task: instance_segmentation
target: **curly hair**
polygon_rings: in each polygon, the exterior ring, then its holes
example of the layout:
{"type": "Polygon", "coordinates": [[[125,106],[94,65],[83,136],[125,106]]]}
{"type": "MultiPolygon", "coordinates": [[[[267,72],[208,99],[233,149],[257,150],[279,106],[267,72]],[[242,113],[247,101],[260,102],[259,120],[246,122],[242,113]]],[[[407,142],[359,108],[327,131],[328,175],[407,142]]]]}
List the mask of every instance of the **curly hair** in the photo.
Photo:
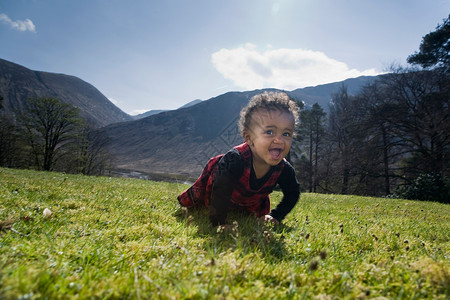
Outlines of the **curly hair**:
{"type": "Polygon", "coordinates": [[[294,119],[295,125],[296,127],[298,125],[299,115],[299,107],[296,102],[289,97],[286,93],[282,92],[263,92],[263,93],[253,96],[250,100],[247,106],[242,109],[240,113],[240,119],[238,124],[241,135],[250,128],[252,114],[260,109],[264,109],[270,111],[277,111],[275,110],[291,113],[294,119]]]}

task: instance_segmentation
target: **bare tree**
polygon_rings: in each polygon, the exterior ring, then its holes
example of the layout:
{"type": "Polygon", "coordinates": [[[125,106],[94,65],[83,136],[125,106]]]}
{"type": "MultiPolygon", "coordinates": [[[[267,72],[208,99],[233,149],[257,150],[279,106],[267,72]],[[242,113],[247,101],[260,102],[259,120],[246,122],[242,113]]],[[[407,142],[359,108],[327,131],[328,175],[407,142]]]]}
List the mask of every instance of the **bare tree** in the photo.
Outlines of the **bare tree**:
{"type": "Polygon", "coordinates": [[[18,120],[21,125],[34,157],[35,166],[39,169],[46,170],[52,170],[55,162],[63,152],[64,147],[71,143],[80,134],[80,129],[84,126],[84,122],[79,116],[78,109],[57,99],[49,98],[41,98],[37,99],[29,99],[27,102],[27,108],[19,116],[18,120]]]}
{"type": "MultiPolygon", "coordinates": [[[[16,155],[15,146],[17,138],[16,127],[12,118],[4,112],[0,112],[0,142],[1,140],[0,147],[0,166],[4,166],[9,167],[13,166],[14,159],[16,155]]],[[[3,97],[0,96],[0,110],[2,107],[3,97]]]]}
{"type": "Polygon", "coordinates": [[[307,164],[308,182],[309,192],[317,192],[317,180],[319,156],[319,150],[323,142],[323,138],[325,134],[325,126],[324,126],[326,114],[320,106],[319,104],[315,103],[311,109],[302,111],[300,118],[301,119],[299,133],[302,138],[302,143],[307,151],[307,164]]]}
{"type": "Polygon", "coordinates": [[[404,173],[415,174],[433,172],[441,173],[448,168],[447,160],[450,143],[450,118],[449,114],[450,92],[448,81],[448,77],[439,72],[410,70],[399,68],[383,78],[382,83],[384,84],[385,94],[389,101],[392,115],[389,119],[390,125],[396,136],[402,142],[403,150],[409,154],[404,173]]]}
{"type": "Polygon", "coordinates": [[[106,145],[110,140],[98,131],[86,129],[84,135],[83,144],[81,148],[80,162],[81,164],[81,173],[88,175],[101,175],[105,173],[106,168],[111,165],[112,157],[106,150],[106,145]]]}
{"type": "Polygon", "coordinates": [[[348,95],[346,86],[343,85],[338,92],[333,94],[333,98],[330,107],[328,134],[329,140],[332,144],[336,155],[336,166],[339,170],[341,181],[340,193],[345,194],[349,192],[350,175],[351,169],[352,141],[353,107],[353,96],[348,95]]]}

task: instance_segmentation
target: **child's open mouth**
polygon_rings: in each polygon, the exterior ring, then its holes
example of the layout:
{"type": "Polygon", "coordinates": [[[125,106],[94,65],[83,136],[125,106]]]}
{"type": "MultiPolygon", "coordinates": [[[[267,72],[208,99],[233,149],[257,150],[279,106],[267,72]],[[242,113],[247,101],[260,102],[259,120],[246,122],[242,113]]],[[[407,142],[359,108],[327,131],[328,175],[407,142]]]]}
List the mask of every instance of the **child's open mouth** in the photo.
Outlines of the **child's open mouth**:
{"type": "Polygon", "coordinates": [[[282,149],[276,148],[272,149],[269,149],[269,153],[270,153],[272,159],[275,160],[279,160],[281,156],[282,152],[282,149]]]}

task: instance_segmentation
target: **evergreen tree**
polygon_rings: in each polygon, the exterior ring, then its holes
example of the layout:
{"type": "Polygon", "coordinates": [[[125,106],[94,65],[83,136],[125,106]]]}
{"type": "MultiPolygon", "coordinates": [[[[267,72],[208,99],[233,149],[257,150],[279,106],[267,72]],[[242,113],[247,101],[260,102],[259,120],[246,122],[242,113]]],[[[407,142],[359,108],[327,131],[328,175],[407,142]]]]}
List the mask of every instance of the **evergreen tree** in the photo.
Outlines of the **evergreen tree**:
{"type": "Polygon", "coordinates": [[[443,68],[447,74],[450,70],[450,15],[444,20],[443,24],[437,26],[436,30],[424,36],[420,45],[419,51],[411,55],[407,58],[408,63],[422,66],[424,68],[434,67],[443,68]]]}

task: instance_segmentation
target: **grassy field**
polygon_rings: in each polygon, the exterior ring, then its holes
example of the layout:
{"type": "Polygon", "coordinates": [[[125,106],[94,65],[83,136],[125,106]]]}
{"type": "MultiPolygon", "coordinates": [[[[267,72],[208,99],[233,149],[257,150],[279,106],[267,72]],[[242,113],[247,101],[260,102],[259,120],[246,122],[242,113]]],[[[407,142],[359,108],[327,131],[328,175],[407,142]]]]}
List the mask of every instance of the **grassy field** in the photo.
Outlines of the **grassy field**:
{"type": "MultiPolygon", "coordinates": [[[[219,231],[209,225],[206,210],[186,211],[180,209],[175,197],[188,186],[180,184],[102,177],[90,177],[35,171],[0,169],[0,299],[269,299],[449,299],[450,292],[450,206],[436,203],[365,197],[313,194],[303,194],[297,206],[280,226],[264,225],[253,217],[236,214],[228,216],[234,227],[228,231],[219,231]],[[46,208],[53,213],[48,218],[43,214],[46,208]]],[[[276,191],[272,197],[273,205],[280,200],[281,194],[276,191]]]]}

